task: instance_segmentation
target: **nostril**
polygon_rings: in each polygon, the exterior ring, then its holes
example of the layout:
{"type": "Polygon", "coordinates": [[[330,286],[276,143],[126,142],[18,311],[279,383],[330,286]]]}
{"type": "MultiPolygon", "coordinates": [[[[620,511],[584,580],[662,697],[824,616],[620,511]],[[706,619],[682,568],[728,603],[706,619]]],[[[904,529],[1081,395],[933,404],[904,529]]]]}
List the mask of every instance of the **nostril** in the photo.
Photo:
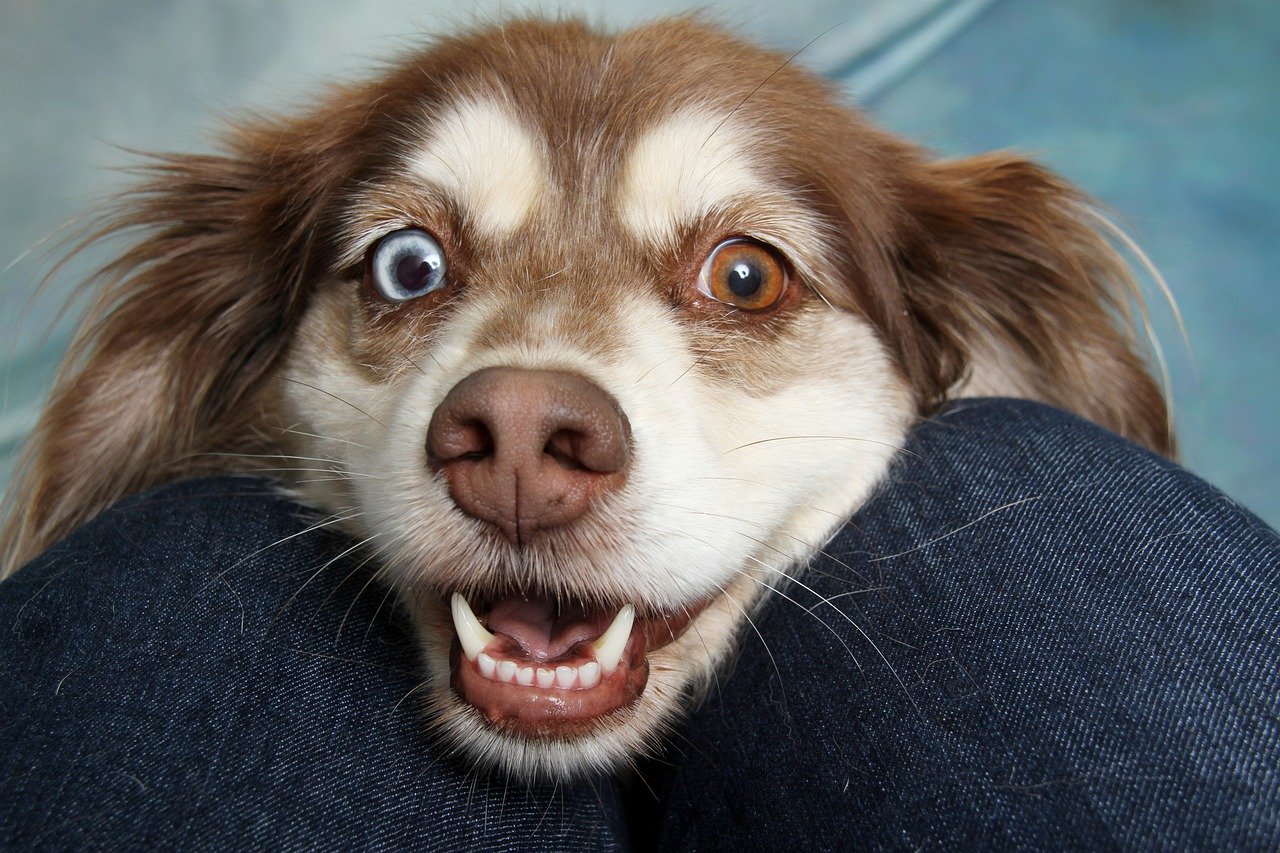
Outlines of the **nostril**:
{"type": "Polygon", "coordinates": [[[562,429],[554,432],[547,441],[543,449],[543,454],[550,457],[566,470],[575,471],[588,469],[582,460],[582,445],[587,438],[579,431],[568,429],[562,429]]]}
{"type": "Polygon", "coordinates": [[[488,424],[477,418],[447,419],[432,424],[432,428],[428,431],[427,450],[429,459],[437,464],[465,461],[479,461],[490,457],[495,453],[496,442],[488,424]]]}
{"type": "Polygon", "coordinates": [[[455,458],[459,460],[479,460],[494,455],[495,443],[492,433],[487,424],[479,420],[472,420],[459,425],[459,448],[468,448],[459,453],[455,458]]]}

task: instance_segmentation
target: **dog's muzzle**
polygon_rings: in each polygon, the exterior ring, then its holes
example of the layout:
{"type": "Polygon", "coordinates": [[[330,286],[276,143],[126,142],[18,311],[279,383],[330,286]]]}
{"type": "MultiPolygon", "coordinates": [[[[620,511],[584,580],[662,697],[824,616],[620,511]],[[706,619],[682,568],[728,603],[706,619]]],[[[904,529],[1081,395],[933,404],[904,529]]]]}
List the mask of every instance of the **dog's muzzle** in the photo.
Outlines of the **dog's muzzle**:
{"type": "MultiPolygon", "coordinates": [[[[516,549],[527,549],[541,533],[571,526],[584,518],[595,501],[625,484],[633,454],[630,425],[622,409],[608,393],[583,376],[567,372],[497,367],[474,372],[452,388],[436,409],[426,435],[427,464],[446,481],[452,499],[462,512],[489,524],[516,549]]],[[[455,636],[450,657],[454,692],[495,726],[537,737],[563,737],[590,730],[602,719],[631,705],[645,689],[649,672],[647,653],[677,638],[706,603],[669,613],[641,612],[625,601],[604,607],[570,596],[498,590],[466,597],[455,591],[449,602],[455,636]]]]}

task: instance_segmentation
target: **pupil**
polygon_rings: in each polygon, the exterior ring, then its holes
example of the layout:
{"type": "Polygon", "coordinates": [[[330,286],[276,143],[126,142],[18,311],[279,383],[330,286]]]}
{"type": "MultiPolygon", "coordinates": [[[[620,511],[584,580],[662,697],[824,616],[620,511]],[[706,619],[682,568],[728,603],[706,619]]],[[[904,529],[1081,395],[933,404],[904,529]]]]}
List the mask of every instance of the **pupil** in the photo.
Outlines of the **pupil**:
{"type": "Polygon", "coordinates": [[[396,266],[396,278],[399,284],[410,292],[420,291],[428,287],[431,282],[436,267],[432,260],[416,255],[408,255],[400,260],[396,266]]]}
{"type": "Polygon", "coordinates": [[[754,295],[761,289],[763,276],[759,268],[746,262],[738,262],[732,266],[728,273],[728,282],[729,288],[736,296],[746,298],[754,295]]]}

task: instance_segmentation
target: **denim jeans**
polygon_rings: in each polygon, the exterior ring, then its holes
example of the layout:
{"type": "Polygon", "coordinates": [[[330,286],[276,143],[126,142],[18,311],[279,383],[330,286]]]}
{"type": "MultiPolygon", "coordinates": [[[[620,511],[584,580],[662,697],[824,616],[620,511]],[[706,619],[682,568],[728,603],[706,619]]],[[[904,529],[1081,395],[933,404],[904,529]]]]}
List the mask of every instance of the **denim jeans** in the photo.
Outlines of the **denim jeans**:
{"type": "Polygon", "coordinates": [[[1084,421],[1036,403],[975,399],[957,404],[916,429],[885,483],[796,581],[782,588],[755,616],[734,663],[660,755],[629,776],[538,786],[481,774],[433,739],[416,702],[420,669],[407,621],[350,544],[258,479],[216,478],[176,484],[123,501],[0,585],[0,845],[7,849],[644,849],[915,849],[925,847],[1275,847],[1280,841],[1280,538],[1248,512],[1189,473],[1084,421]]]}

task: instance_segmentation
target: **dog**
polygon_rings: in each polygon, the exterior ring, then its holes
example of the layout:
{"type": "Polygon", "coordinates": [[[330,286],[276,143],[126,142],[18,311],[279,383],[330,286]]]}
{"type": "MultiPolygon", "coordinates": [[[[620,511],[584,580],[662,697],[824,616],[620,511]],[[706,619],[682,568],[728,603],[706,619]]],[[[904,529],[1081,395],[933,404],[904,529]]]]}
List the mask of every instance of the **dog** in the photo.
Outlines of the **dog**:
{"type": "Polygon", "coordinates": [[[9,572],[122,497],[185,476],[288,466],[280,485],[360,541],[413,618],[425,662],[430,725],[477,764],[532,779],[624,767],[690,707],[731,652],[753,606],[798,569],[871,494],[914,424],[957,396],[1000,395],[1038,399],[1077,413],[1166,455],[1174,450],[1166,403],[1141,357],[1129,309],[1139,294],[1114,232],[1085,196],[1043,168],[1009,153],[940,162],[843,106],[834,87],[788,60],[687,17],[607,35],[575,21],[517,20],[443,39],[369,81],[337,87],[305,113],[237,125],[220,155],[160,157],[94,238],[135,230],[144,235],[99,274],[99,300],[83,322],[11,487],[2,543],[9,572]]]}

